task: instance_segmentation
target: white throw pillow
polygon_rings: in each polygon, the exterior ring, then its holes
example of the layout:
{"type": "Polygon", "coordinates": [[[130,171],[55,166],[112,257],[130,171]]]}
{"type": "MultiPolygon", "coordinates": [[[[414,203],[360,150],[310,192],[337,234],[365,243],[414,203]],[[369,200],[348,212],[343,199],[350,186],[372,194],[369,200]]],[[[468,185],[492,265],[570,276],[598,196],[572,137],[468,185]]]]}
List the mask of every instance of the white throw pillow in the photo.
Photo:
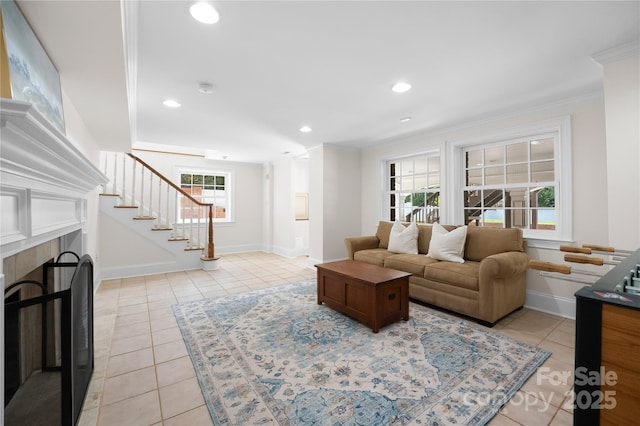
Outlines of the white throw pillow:
{"type": "Polygon", "coordinates": [[[432,227],[432,234],[429,246],[428,256],[438,260],[460,263],[464,263],[463,257],[467,231],[467,226],[459,227],[449,232],[438,223],[434,223],[432,227]]]}
{"type": "Polygon", "coordinates": [[[399,222],[395,222],[390,232],[388,248],[389,251],[397,253],[414,254],[418,254],[418,229],[416,223],[412,223],[406,227],[399,222]]]}

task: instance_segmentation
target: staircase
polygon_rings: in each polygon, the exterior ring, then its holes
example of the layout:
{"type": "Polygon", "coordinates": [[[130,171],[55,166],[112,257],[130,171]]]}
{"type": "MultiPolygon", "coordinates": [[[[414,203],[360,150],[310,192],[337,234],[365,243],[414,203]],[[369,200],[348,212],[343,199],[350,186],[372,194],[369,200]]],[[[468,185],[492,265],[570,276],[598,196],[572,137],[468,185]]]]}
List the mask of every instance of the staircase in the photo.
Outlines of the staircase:
{"type": "Polygon", "coordinates": [[[103,185],[99,206],[101,212],[133,234],[129,234],[132,239],[143,239],[163,256],[156,262],[146,262],[142,265],[119,268],[111,273],[107,270],[104,278],[112,278],[118,276],[148,274],[191,269],[217,269],[217,259],[214,252],[213,231],[213,205],[202,202],[161,174],[141,159],[130,153],[101,152],[102,171],[109,178],[109,182],[103,185]]]}

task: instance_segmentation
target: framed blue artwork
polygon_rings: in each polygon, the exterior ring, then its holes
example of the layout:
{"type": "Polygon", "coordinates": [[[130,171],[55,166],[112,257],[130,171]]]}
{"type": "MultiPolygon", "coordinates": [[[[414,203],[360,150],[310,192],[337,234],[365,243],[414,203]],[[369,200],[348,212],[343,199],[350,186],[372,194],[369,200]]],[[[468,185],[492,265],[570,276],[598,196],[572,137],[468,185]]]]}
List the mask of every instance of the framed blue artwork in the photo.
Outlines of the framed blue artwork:
{"type": "Polygon", "coordinates": [[[58,72],[16,4],[13,0],[1,0],[0,4],[6,48],[8,57],[11,93],[13,99],[29,102],[51,123],[63,133],[65,132],[60,81],[58,72]]]}

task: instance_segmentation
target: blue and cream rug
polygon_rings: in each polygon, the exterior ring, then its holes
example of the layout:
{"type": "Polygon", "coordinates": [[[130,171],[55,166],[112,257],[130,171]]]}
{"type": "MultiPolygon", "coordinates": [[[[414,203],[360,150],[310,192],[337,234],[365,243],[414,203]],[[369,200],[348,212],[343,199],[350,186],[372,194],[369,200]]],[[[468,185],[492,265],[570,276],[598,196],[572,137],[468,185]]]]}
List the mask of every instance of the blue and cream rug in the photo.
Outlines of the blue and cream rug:
{"type": "Polygon", "coordinates": [[[318,305],[315,279],[243,294],[174,305],[173,309],[197,374],[214,425],[377,425],[400,424],[436,425],[448,424],[481,425],[489,421],[497,412],[549,356],[549,352],[521,343],[480,326],[412,303],[410,307],[410,319],[382,328],[378,333],[323,305],[318,305]]]}

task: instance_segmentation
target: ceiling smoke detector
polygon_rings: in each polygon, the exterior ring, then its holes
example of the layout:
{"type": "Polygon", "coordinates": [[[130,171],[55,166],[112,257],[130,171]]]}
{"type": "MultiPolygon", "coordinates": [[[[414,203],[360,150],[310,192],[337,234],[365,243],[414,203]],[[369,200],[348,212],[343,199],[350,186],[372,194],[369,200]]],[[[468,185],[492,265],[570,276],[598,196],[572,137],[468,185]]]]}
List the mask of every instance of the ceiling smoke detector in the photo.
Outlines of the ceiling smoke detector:
{"type": "Polygon", "coordinates": [[[204,94],[211,94],[213,91],[213,85],[210,83],[203,82],[198,84],[198,91],[204,94]]]}

